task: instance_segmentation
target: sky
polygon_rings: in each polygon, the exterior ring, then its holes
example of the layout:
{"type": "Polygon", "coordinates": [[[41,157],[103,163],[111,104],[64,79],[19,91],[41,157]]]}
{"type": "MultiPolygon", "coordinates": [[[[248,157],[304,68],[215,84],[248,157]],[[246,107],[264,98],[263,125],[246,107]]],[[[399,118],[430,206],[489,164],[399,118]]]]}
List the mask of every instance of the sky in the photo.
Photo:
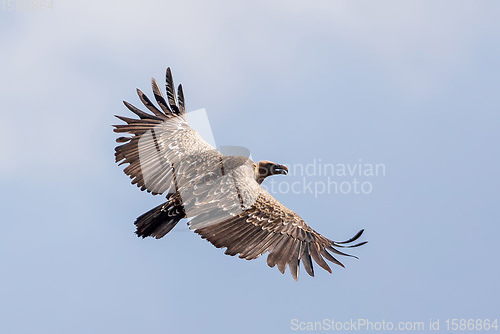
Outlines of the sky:
{"type": "MultiPolygon", "coordinates": [[[[430,332],[429,321],[439,320],[440,332],[446,332],[446,320],[500,321],[498,308],[500,271],[498,264],[499,205],[500,51],[500,4],[495,1],[210,1],[107,1],[53,1],[53,9],[33,10],[34,3],[21,11],[0,10],[0,103],[0,204],[2,235],[0,243],[0,333],[290,333],[335,332],[324,327],[310,330],[309,323],[335,321],[410,323],[423,322],[426,327],[406,333],[430,332]],[[182,82],[188,111],[205,108],[216,145],[247,147],[254,160],[270,160],[293,167],[292,175],[271,177],[264,184],[280,202],[298,213],[312,228],[333,240],[346,240],[364,227],[365,246],[351,250],[360,259],[342,258],[346,268],[335,267],[331,275],[317,267],[314,279],[302,271],[298,282],[267,265],[265,256],[252,261],[230,257],[189,231],[184,221],[161,240],[136,238],[134,219],[165,200],[140,191],[114,162],[115,135],[110,125],[120,123],[113,115],[133,116],[122,104],[123,99],[139,107],[136,87],[151,95],[151,76],[163,83],[166,67],[171,67],[176,84],[182,82]],[[379,164],[383,171],[371,174],[365,170],[379,164]],[[326,164],[337,172],[319,173],[326,164]],[[354,182],[365,187],[355,192],[354,182]]],[[[365,327],[343,331],[364,333],[373,332],[365,327]]]]}

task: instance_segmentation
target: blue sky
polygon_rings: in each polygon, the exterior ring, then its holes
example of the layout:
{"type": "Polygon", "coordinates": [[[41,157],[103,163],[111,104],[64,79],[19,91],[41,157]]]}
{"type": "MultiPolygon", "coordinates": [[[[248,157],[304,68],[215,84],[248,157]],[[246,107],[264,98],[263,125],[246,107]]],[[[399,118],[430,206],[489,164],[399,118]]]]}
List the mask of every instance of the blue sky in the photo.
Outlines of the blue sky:
{"type": "MultiPolygon", "coordinates": [[[[441,320],[499,318],[498,215],[499,163],[499,4],[494,1],[412,1],[353,1],[151,2],[54,1],[54,10],[41,12],[0,12],[1,76],[0,168],[2,226],[0,292],[0,331],[7,333],[268,333],[306,333],[291,329],[291,320],[310,321],[364,319],[395,322],[441,320]],[[380,163],[386,166],[386,175],[362,179],[373,184],[371,194],[275,194],[276,198],[302,216],[313,228],[331,239],[343,240],[363,228],[369,244],[353,251],[360,259],[345,259],[346,269],[334,268],[333,276],[318,269],[313,279],[302,270],[299,282],[268,267],[264,257],[250,262],[230,257],[189,231],[183,223],[161,240],[135,238],[133,220],[163,200],[138,190],[114,163],[114,114],[130,116],[121,100],[140,105],[134,88],[150,93],[151,76],[162,82],[166,66],[172,67],[175,82],[183,84],[188,110],[206,108],[217,144],[249,147],[254,159],[306,165],[317,159],[333,164],[380,163]]],[[[300,180],[298,176],[276,177],[277,182],[300,180]]],[[[324,182],[326,178],[314,175],[308,181],[324,182]]]]}

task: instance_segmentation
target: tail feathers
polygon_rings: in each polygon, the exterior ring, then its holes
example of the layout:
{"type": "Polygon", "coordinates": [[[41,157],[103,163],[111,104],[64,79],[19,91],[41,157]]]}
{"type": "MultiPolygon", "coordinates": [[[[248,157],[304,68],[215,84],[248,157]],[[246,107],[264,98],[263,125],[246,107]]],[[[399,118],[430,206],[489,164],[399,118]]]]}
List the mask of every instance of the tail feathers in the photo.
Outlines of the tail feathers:
{"type": "Polygon", "coordinates": [[[180,220],[186,216],[183,207],[170,201],[160,205],[138,217],[135,222],[137,228],[136,233],[138,236],[144,238],[150,236],[160,239],[173,229],[180,220]]]}

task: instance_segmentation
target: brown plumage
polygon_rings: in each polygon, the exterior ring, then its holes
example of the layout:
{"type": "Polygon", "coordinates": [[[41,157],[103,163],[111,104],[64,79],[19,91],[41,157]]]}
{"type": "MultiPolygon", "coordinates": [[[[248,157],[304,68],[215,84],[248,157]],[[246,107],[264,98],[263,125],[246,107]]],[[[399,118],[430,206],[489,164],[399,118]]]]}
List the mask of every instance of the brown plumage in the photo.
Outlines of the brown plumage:
{"type": "Polygon", "coordinates": [[[199,134],[188,125],[183,92],[181,85],[176,96],[171,70],[167,68],[166,79],[167,100],[163,96],[157,82],[152,79],[154,97],[160,109],[155,106],[142,91],[137,90],[140,100],[151,113],[145,112],[124,101],[125,106],[139,117],[139,119],[115,116],[127,124],[115,125],[115,132],[128,134],[133,136],[117,138],[117,142],[122,144],[115,148],[115,158],[119,165],[128,164],[124,171],[140,189],[155,194],[165,194],[168,201],[136,218],[137,236],[163,238],[182,218],[192,218],[188,224],[195,232],[218,248],[226,248],[226,254],[250,260],[268,252],[267,264],[271,267],[277,266],[283,274],[288,266],[294,279],[298,279],[301,260],[307,274],[314,276],[313,261],[331,274],[331,269],[325,260],[344,267],[332,254],[350,256],[336,249],[343,247],[357,247],[367,242],[349,245],[360,237],[363,230],[347,241],[337,242],[328,239],[310,228],[300,216],[280,203],[259,185],[269,176],[288,173],[287,167],[266,160],[256,163],[243,156],[224,156],[201,138],[199,134]]]}

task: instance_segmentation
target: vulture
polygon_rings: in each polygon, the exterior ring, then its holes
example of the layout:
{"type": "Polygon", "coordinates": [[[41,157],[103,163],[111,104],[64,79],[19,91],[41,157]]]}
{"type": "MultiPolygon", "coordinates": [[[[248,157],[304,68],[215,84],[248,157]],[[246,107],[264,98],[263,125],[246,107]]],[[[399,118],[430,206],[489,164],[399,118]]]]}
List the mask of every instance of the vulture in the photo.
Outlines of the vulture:
{"type": "Polygon", "coordinates": [[[180,220],[187,218],[189,228],[218,248],[226,248],[225,254],[251,260],[268,252],[267,263],[270,267],[277,266],[282,274],[288,266],[293,279],[298,280],[300,262],[309,276],[314,276],[313,261],[328,272],[332,272],[325,259],[336,265],[345,266],[333,255],[354,256],[343,252],[338,248],[361,246],[367,242],[353,243],[362,235],[363,229],[348,240],[340,242],[333,241],[316,232],[296,213],[283,205],[260,185],[269,176],[288,173],[287,167],[267,160],[256,163],[244,156],[225,156],[203,139],[189,124],[186,114],[186,107],[182,85],[179,85],[176,93],[170,67],[166,72],[166,99],[154,78],[152,80],[152,88],[157,107],[141,90],[137,89],[139,98],[149,112],[140,109],[125,101],[125,105],[137,118],[115,116],[126,124],[114,125],[114,132],[125,135],[116,139],[119,144],[115,149],[115,160],[119,165],[127,164],[124,171],[141,190],[156,195],[166,195],[166,202],[139,216],[135,222],[137,237],[151,237],[160,239],[173,229],[180,220]]]}

